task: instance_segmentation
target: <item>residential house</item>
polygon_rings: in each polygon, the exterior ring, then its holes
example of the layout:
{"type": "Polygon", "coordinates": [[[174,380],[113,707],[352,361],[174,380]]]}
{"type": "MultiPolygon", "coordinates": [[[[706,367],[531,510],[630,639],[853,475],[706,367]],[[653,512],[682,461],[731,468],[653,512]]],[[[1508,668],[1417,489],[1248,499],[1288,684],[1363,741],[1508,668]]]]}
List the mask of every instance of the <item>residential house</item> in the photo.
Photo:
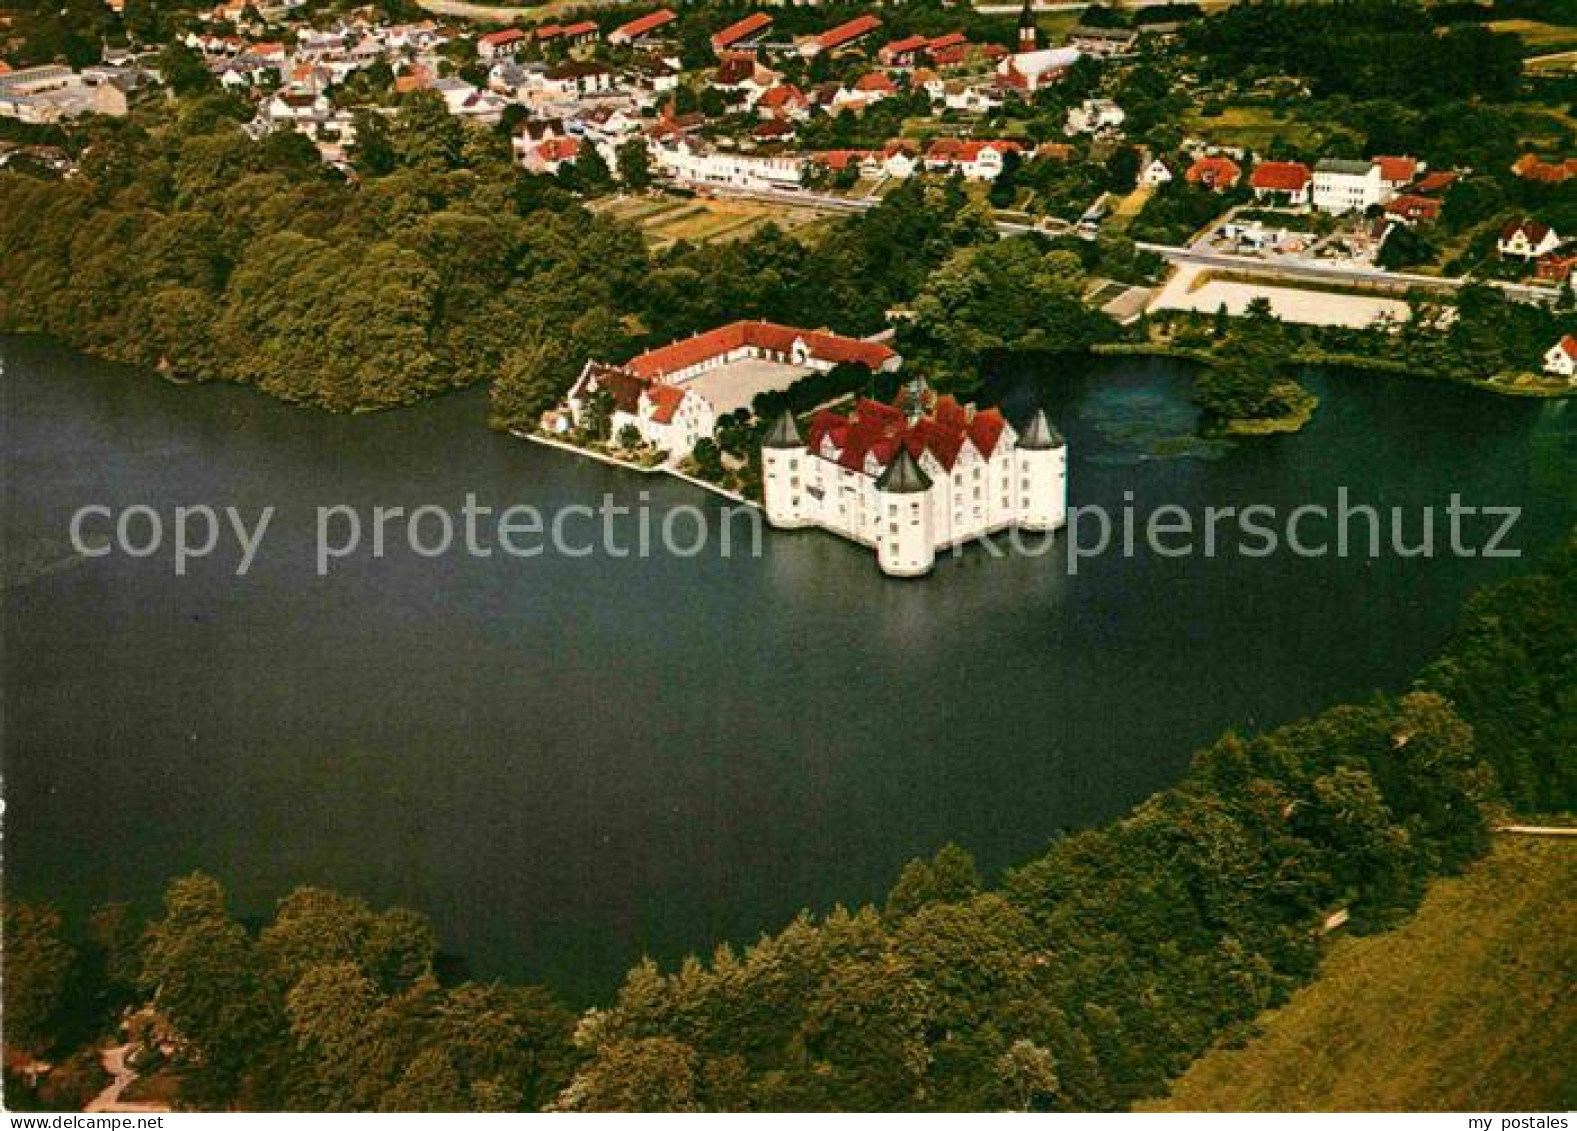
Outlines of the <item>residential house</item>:
{"type": "Polygon", "coordinates": [[[832,28],[801,43],[798,48],[800,55],[811,58],[823,53],[835,53],[853,48],[882,26],[882,21],[874,15],[866,14],[832,28]]]}
{"type": "Polygon", "coordinates": [[[608,34],[608,42],[617,45],[629,45],[645,40],[678,19],[676,13],[668,9],[661,9],[620,26],[608,34]]]}
{"type": "Polygon", "coordinates": [[[877,55],[878,60],[883,66],[898,69],[906,69],[914,67],[931,42],[928,36],[912,35],[888,43],[879,49],[877,55]]]}
{"type": "Polygon", "coordinates": [[[1070,108],[1064,131],[1069,137],[1079,134],[1091,134],[1120,128],[1125,120],[1125,112],[1114,101],[1104,98],[1084,99],[1079,107],[1070,108]]]}
{"type": "Polygon", "coordinates": [[[571,59],[560,63],[543,72],[539,78],[540,89],[549,97],[557,99],[573,99],[606,92],[614,87],[614,75],[610,69],[596,61],[571,59]]]}
{"type": "Polygon", "coordinates": [[[756,113],[763,118],[780,118],[794,120],[802,120],[809,117],[810,111],[809,98],[794,84],[781,84],[772,87],[760,95],[755,104],[756,113]]]}
{"type": "Polygon", "coordinates": [[[1497,250],[1502,257],[1510,256],[1527,260],[1535,259],[1560,248],[1561,240],[1553,228],[1535,219],[1525,218],[1519,221],[1508,222],[1500,231],[1497,241],[1497,250]]]}
{"type": "Polygon", "coordinates": [[[1564,377],[1570,382],[1577,383],[1577,338],[1568,333],[1544,355],[1544,372],[1550,375],[1564,377]]]}
{"type": "Polygon", "coordinates": [[[1223,156],[1203,156],[1196,159],[1185,173],[1185,179],[1188,183],[1204,187],[1216,192],[1225,192],[1234,188],[1239,182],[1242,176],[1241,167],[1231,158],[1223,156]]]}
{"type": "Polygon", "coordinates": [[[943,138],[934,140],[926,151],[924,161],[927,171],[944,172],[959,171],[966,179],[985,181],[994,180],[1002,171],[1008,153],[1022,154],[1024,148],[1015,140],[971,140],[943,138]]]}
{"type": "Polygon", "coordinates": [[[710,39],[714,51],[720,54],[727,50],[751,50],[761,39],[773,22],[773,17],[765,13],[757,12],[745,17],[714,34],[710,39]]]}
{"type": "Polygon", "coordinates": [[[518,28],[510,28],[483,35],[478,38],[476,45],[477,54],[482,60],[491,62],[505,57],[514,58],[528,41],[526,32],[518,28]]]}
{"type": "Polygon", "coordinates": [[[1158,188],[1170,182],[1174,179],[1171,171],[1161,159],[1156,158],[1149,161],[1142,169],[1137,179],[1137,183],[1142,187],[1158,188]]]}
{"type": "Polygon", "coordinates": [[[1560,161],[1546,162],[1535,154],[1529,153],[1519,158],[1511,168],[1513,173],[1520,178],[1546,184],[1560,184],[1577,176],[1577,157],[1569,158],[1560,161]]]}
{"type": "Polygon", "coordinates": [[[1384,206],[1386,215],[1406,224],[1427,223],[1435,221],[1439,216],[1442,206],[1441,198],[1413,193],[1404,193],[1395,197],[1384,206]]]}
{"type": "Polygon", "coordinates": [[[1069,44],[1084,53],[1099,57],[1107,57],[1128,54],[1134,50],[1140,33],[1130,28],[1076,26],[1069,34],[1069,44]]]}
{"type": "Polygon", "coordinates": [[[1299,162],[1281,161],[1261,161],[1254,169],[1250,179],[1250,185],[1257,201],[1293,206],[1302,206],[1310,203],[1313,174],[1307,166],[1299,162]]]}

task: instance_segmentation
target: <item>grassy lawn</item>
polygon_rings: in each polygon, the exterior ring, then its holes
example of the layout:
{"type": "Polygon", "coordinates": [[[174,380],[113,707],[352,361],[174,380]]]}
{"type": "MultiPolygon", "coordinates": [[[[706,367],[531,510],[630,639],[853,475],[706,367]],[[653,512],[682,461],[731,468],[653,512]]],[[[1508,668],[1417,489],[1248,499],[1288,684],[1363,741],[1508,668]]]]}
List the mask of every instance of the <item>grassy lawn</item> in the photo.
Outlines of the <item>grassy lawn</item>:
{"type": "Polygon", "coordinates": [[[1435,883],[1415,917],[1397,931],[1373,937],[1341,939],[1332,949],[1316,982],[1295,994],[1285,1007],[1260,1017],[1260,1034],[1240,1049],[1215,1049],[1195,1063],[1156,1110],[1281,1110],[1568,1110],[1577,1105],[1577,1076],[1571,1069],[1577,1043],[1577,953],[1577,841],[1501,836],[1490,855],[1463,876],[1435,883]]]}
{"type": "Polygon", "coordinates": [[[743,238],[771,222],[788,231],[807,232],[825,218],[822,212],[743,200],[692,198],[650,195],[631,197],[614,197],[595,202],[593,207],[604,214],[637,225],[653,248],[665,248],[681,240],[697,243],[710,243],[743,238]]]}
{"type": "Polygon", "coordinates": [[[1295,147],[1310,151],[1322,150],[1329,138],[1344,131],[1337,127],[1306,122],[1291,116],[1278,117],[1277,112],[1270,107],[1250,104],[1229,104],[1220,114],[1206,115],[1197,108],[1188,111],[1183,118],[1183,124],[1191,132],[1219,145],[1262,151],[1278,138],[1295,147]]]}

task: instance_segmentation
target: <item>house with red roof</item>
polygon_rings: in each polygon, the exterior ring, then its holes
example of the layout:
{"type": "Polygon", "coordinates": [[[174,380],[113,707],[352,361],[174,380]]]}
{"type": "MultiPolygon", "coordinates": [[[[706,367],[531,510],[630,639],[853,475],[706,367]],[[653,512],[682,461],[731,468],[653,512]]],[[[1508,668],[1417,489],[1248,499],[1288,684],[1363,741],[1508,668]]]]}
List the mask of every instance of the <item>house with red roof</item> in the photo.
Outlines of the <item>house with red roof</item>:
{"type": "Polygon", "coordinates": [[[1443,203],[1440,198],[1413,193],[1404,193],[1395,197],[1384,206],[1386,215],[1407,224],[1429,223],[1438,219],[1443,203]]]}
{"type": "Polygon", "coordinates": [[[928,37],[921,35],[914,35],[888,42],[878,50],[877,57],[882,66],[895,68],[909,68],[914,66],[932,41],[928,37]]]}
{"type": "Polygon", "coordinates": [[[959,171],[967,180],[994,180],[1001,172],[1009,153],[1023,154],[1023,147],[1019,142],[1005,139],[983,140],[941,138],[933,141],[925,152],[924,163],[927,171],[938,172],[959,171]]]}
{"type": "Polygon", "coordinates": [[[1497,238],[1497,250],[1502,257],[1511,257],[1532,260],[1558,249],[1563,241],[1552,227],[1531,217],[1516,221],[1512,221],[1503,226],[1497,238]]]}
{"type": "Polygon", "coordinates": [[[715,52],[720,53],[726,50],[751,48],[762,37],[773,22],[773,16],[758,11],[720,30],[711,37],[711,44],[715,52]]]}
{"type": "Polygon", "coordinates": [[[1216,192],[1226,192],[1235,187],[1242,177],[1241,167],[1232,159],[1222,156],[1203,156],[1196,159],[1185,174],[1185,179],[1188,183],[1204,187],[1216,192]]]}
{"type": "Polygon", "coordinates": [[[1307,205],[1310,201],[1312,178],[1312,170],[1301,162],[1262,161],[1254,169],[1250,181],[1256,200],[1295,206],[1307,205]]]}
{"type": "Polygon", "coordinates": [[[1577,384],[1577,337],[1567,333],[1544,356],[1544,372],[1551,375],[1564,377],[1571,383],[1577,384]]]}
{"type": "Polygon", "coordinates": [[[820,330],[808,330],[762,321],[739,321],[645,352],[619,366],[588,361],[568,398],[568,416],[582,427],[593,396],[603,389],[613,398],[612,431],[615,436],[626,425],[634,426],[646,441],[677,459],[689,453],[699,439],[711,436],[719,418],[750,407],[761,393],[780,391],[810,373],[829,371],[841,364],[861,365],[874,371],[896,371],[902,359],[886,345],[820,330]]]}
{"type": "Polygon", "coordinates": [[[880,570],[892,576],[918,576],[933,569],[937,553],[1012,527],[1050,532],[1066,521],[1066,445],[1039,411],[1018,431],[995,409],[963,404],[950,395],[938,397],[919,379],[909,383],[891,403],[864,397],[849,411],[818,410],[804,428],[787,412],[773,425],[762,446],[763,501],[769,523],[778,528],[818,527],[874,549],[880,570]]]}
{"type": "Polygon", "coordinates": [[[837,52],[851,49],[882,26],[882,21],[874,15],[867,14],[841,24],[805,41],[798,46],[799,53],[806,58],[811,58],[824,52],[837,52]]]}
{"type": "Polygon", "coordinates": [[[810,115],[810,103],[808,97],[794,84],[780,84],[770,88],[760,95],[755,105],[758,116],[765,118],[781,118],[793,120],[803,120],[810,115]]]}
{"type": "Polygon", "coordinates": [[[483,60],[490,61],[515,57],[528,41],[526,32],[518,28],[509,28],[499,31],[482,35],[477,39],[476,48],[478,56],[483,60]]]}
{"type": "Polygon", "coordinates": [[[1547,162],[1535,154],[1529,153],[1519,158],[1511,167],[1512,173],[1521,178],[1543,184],[1560,184],[1577,176],[1577,157],[1567,158],[1563,161],[1547,162]]]}
{"type": "Polygon", "coordinates": [[[1422,163],[1415,158],[1404,156],[1375,156],[1370,160],[1378,167],[1380,181],[1390,193],[1396,193],[1412,183],[1423,169],[1422,163]]]}
{"type": "Polygon", "coordinates": [[[614,29],[608,36],[608,42],[617,45],[630,45],[647,38],[677,20],[676,12],[665,8],[633,20],[614,29]]]}
{"type": "Polygon", "coordinates": [[[933,65],[944,68],[957,66],[965,62],[970,52],[974,47],[963,33],[950,33],[932,39],[925,49],[924,53],[933,65]]]}

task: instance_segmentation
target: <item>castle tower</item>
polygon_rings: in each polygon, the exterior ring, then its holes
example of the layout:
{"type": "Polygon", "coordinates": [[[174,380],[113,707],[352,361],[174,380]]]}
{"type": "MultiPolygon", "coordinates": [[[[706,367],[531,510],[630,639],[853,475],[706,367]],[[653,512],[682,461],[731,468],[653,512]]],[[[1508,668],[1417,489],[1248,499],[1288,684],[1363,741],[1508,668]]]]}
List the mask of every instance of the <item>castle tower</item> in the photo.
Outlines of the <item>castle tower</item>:
{"type": "Polygon", "coordinates": [[[772,526],[788,528],[806,525],[805,478],[808,473],[808,453],[791,412],[785,409],[762,443],[763,495],[767,520],[772,526]]]}
{"type": "Polygon", "coordinates": [[[1021,434],[1014,454],[1020,486],[1017,510],[1017,524],[1026,530],[1051,532],[1066,524],[1067,475],[1067,448],[1064,440],[1050,424],[1042,410],[1038,409],[1021,434]]]}
{"type": "Polygon", "coordinates": [[[1035,52],[1038,48],[1038,28],[1033,11],[1033,0],[1024,0],[1018,23],[1018,53],[1024,53],[1035,52]]]}
{"type": "Polygon", "coordinates": [[[876,482],[877,504],[879,508],[877,551],[878,563],[883,572],[893,576],[910,577],[927,573],[933,568],[935,559],[930,498],[931,481],[904,444],[900,443],[896,454],[876,482]]]}

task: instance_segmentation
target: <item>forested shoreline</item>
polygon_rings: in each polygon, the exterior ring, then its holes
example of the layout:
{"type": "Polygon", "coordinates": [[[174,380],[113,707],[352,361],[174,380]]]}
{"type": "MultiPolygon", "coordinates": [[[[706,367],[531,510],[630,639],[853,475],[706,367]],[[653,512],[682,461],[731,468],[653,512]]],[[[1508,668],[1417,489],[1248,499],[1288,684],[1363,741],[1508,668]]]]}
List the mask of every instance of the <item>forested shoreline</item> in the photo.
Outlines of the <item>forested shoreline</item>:
{"type": "Polygon", "coordinates": [[[87,119],[65,139],[81,173],[67,180],[0,172],[0,210],[29,220],[0,231],[0,330],[44,333],[97,356],[158,369],[179,380],[236,380],[288,401],[342,412],[406,405],[453,388],[491,381],[495,424],[527,427],[568,388],[587,357],[609,360],[738,318],[759,317],[864,336],[885,328],[889,309],[912,306],[920,315],[903,329],[906,347],[938,380],[971,380],[982,351],[1058,345],[1071,351],[1115,333],[1111,320],[1083,308],[1085,271],[1077,256],[1037,240],[999,241],[988,207],[971,201],[959,181],[905,184],[866,216],[839,219],[806,243],[771,225],[739,242],[648,251],[637,228],[599,215],[583,203],[610,185],[586,183],[586,170],[553,177],[527,175],[514,163],[506,129],[466,129],[430,91],[408,94],[390,114],[367,112],[359,120],[355,180],[326,168],[304,137],[280,132],[255,142],[241,130],[250,107],[228,94],[197,91],[122,119],[87,119]],[[1014,304],[989,300],[1007,290],[1027,296],[1014,304]]]}
{"type": "MultiPolygon", "coordinates": [[[[987,886],[959,847],[907,865],[883,905],[801,917],[743,951],[726,945],[666,973],[647,961],[632,969],[613,1003],[577,1018],[542,988],[468,982],[453,975],[424,916],[306,887],[286,897],[259,931],[235,919],[216,880],[196,874],[171,884],[162,914],[144,926],[124,905],[99,909],[87,923],[68,923],[50,907],[7,903],[4,983],[8,1043],[35,1056],[66,1057],[111,1029],[124,1009],[151,1003],[172,1047],[180,1103],[195,1107],[354,1109],[971,1109],[1116,1110],[1157,1094],[1201,1052],[1236,1033],[1317,973],[1328,916],[1348,912],[1347,931],[1380,931],[1408,917],[1431,878],[1459,871],[1486,851],[1489,822],[1499,814],[1571,812],[1577,797],[1577,533],[1542,569],[1474,596],[1452,641],[1406,693],[1340,707],[1261,735],[1228,734],[1196,756],[1188,775],[1109,826],[1060,836],[1045,853],[987,886]]],[[[78,1051],[63,1079],[35,1093],[17,1076],[7,1079],[10,1106],[71,1105],[94,1085],[78,1051]]]]}

